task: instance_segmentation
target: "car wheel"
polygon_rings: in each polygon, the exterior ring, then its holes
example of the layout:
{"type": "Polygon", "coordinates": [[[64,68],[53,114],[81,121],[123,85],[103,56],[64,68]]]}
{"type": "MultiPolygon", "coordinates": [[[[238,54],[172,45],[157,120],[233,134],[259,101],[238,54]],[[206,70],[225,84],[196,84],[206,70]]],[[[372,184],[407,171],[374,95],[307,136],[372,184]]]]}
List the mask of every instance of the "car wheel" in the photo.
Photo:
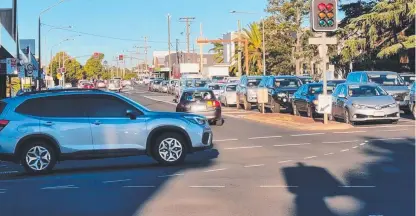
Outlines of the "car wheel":
{"type": "Polygon", "coordinates": [[[153,149],[153,155],[154,159],[158,161],[160,164],[167,165],[175,165],[183,162],[186,156],[187,150],[186,143],[182,135],[172,132],[164,133],[157,137],[152,145],[153,149]]]}
{"type": "Polygon", "coordinates": [[[393,120],[392,119],[391,124],[397,124],[399,120],[393,120]]]}
{"type": "Polygon", "coordinates": [[[315,118],[314,117],[313,111],[311,106],[308,106],[307,111],[307,117],[311,118],[315,118]]]}
{"type": "Polygon", "coordinates": [[[216,120],[215,123],[216,126],[222,126],[224,123],[224,119],[219,119],[221,120],[216,120]]]}
{"type": "Polygon", "coordinates": [[[345,109],[344,114],[344,123],[354,125],[356,124],[350,120],[350,115],[348,109],[345,109]]]}
{"type": "Polygon", "coordinates": [[[225,98],[225,102],[224,105],[225,107],[229,107],[227,100],[227,98],[225,98]]]}
{"type": "Polygon", "coordinates": [[[241,108],[239,96],[237,93],[236,100],[236,108],[239,109],[241,108]]]}
{"type": "Polygon", "coordinates": [[[280,113],[280,104],[275,102],[276,101],[272,100],[272,112],[275,113],[280,113]]]}
{"type": "Polygon", "coordinates": [[[49,145],[46,142],[39,140],[31,142],[30,144],[24,146],[21,152],[21,162],[26,172],[32,174],[40,174],[50,172],[56,164],[57,156],[55,150],[49,145]]]}
{"type": "Polygon", "coordinates": [[[293,111],[293,115],[297,116],[301,115],[300,114],[295,104],[293,102],[292,107],[293,111]]]}
{"type": "Polygon", "coordinates": [[[412,110],[412,111],[414,119],[416,119],[416,105],[414,104],[413,103],[412,110]]]}
{"type": "Polygon", "coordinates": [[[328,120],[330,121],[334,121],[335,120],[332,114],[328,114],[328,120]]]}
{"type": "Polygon", "coordinates": [[[247,110],[251,110],[251,103],[248,102],[246,98],[244,98],[244,109],[247,110]]]}

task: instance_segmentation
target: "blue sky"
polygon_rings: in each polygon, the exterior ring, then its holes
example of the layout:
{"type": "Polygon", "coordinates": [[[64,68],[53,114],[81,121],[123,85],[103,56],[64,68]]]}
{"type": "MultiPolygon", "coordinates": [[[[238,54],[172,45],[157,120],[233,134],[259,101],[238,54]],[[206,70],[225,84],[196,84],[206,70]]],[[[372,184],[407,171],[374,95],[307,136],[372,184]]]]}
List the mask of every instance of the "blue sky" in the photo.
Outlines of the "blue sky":
{"type": "MultiPolygon", "coordinates": [[[[194,41],[199,34],[199,26],[202,22],[205,37],[214,39],[222,36],[222,34],[237,29],[237,20],[241,18],[243,26],[254,20],[259,20],[261,16],[265,15],[264,10],[268,0],[215,0],[205,1],[185,0],[160,0],[156,1],[134,0],[66,0],[61,4],[42,15],[42,22],[49,25],[58,26],[73,26],[73,30],[114,37],[141,40],[146,36],[152,41],[159,41],[159,43],[149,43],[150,49],[147,59],[151,59],[152,50],[167,50],[167,14],[171,13],[171,39],[174,46],[176,37],[182,42],[186,41],[185,33],[181,36],[181,32],[185,32],[185,23],[178,22],[180,17],[188,16],[196,18],[191,27],[191,41],[194,41]],[[260,12],[260,14],[230,14],[229,10],[260,12]]],[[[124,50],[133,50],[134,45],[143,46],[143,42],[125,41],[82,35],[74,40],[63,43],[60,47],[55,47],[53,51],[64,50],[72,56],[79,56],[88,55],[94,52],[101,52],[105,54],[107,60],[111,60],[111,58],[124,50]]],[[[20,38],[37,38],[37,17],[42,10],[59,1],[57,0],[18,0],[18,17],[20,38]]],[[[47,43],[42,48],[42,59],[49,59],[51,46],[58,43],[64,39],[78,35],[77,33],[56,30],[49,31],[50,27],[42,26],[42,45],[45,35],[47,43]]],[[[11,7],[12,0],[0,0],[0,8],[11,7]]],[[[186,43],[180,43],[180,49],[186,50],[186,43]]],[[[87,58],[85,57],[79,59],[83,64],[87,58]]]]}

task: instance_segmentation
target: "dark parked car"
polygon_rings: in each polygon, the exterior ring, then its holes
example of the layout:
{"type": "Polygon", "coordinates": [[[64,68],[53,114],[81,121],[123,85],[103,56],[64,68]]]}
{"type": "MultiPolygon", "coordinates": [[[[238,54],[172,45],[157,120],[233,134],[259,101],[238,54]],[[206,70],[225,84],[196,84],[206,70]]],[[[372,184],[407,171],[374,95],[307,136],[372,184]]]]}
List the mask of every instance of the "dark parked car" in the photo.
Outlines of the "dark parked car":
{"type": "Polygon", "coordinates": [[[203,116],[207,118],[210,124],[215,124],[219,126],[223,125],[224,121],[221,114],[221,104],[216,98],[212,90],[208,88],[186,88],[182,93],[180,97],[176,108],[176,112],[184,112],[191,113],[203,116]]]}
{"type": "MultiPolygon", "coordinates": [[[[293,115],[299,115],[301,112],[306,113],[308,117],[315,117],[320,112],[317,110],[318,100],[318,96],[323,93],[323,84],[321,83],[311,83],[303,85],[294,93],[292,100],[293,115]]],[[[335,84],[328,83],[327,86],[327,94],[330,95],[335,87],[335,84]]]]}
{"type": "MultiPolygon", "coordinates": [[[[265,105],[265,107],[270,109],[273,113],[279,113],[281,107],[288,109],[292,109],[291,99],[293,95],[302,84],[301,80],[295,76],[269,76],[268,78],[261,81],[259,87],[266,87],[268,90],[268,101],[265,105]]],[[[258,104],[260,111],[261,109],[261,104],[258,104]]]]}

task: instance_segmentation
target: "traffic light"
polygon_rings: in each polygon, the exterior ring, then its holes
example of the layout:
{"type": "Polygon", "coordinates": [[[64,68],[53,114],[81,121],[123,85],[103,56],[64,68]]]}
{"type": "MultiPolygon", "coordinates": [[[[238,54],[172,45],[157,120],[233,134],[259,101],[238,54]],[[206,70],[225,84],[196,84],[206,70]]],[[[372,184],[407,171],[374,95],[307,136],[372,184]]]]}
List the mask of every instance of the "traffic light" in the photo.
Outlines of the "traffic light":
{"type": "Polygon", "coordinates": [[[123,55],[119,55],[119,61],[121,61],[125,58],[124,57],[123,55]]]}
{"type": "Polygon", "coordinates": [[[311,23],[313,30],[319,32],[336,31],[337,29],[337,0],[312,0],[311,10],[311,23]]]}

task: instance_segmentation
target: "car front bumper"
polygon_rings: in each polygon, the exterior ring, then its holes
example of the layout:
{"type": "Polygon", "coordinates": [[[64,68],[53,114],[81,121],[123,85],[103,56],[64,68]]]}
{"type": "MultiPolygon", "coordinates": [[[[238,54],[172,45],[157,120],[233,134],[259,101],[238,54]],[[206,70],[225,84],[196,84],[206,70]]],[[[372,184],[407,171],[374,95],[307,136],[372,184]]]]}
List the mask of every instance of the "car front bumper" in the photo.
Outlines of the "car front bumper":
{"type": "Polygon", "coordinates": [[[213,148],[213,133],[209,125],[207,124],[206,124],[196,133],[190,134],[192,143],[191,152],[199,151],[213,148]]]}
{"type": "Polygon", "coordinates": [[[387,108],[379,110],[369,109],[353,109],[350,113],[350,117],[351,121],[362,121],[383,120],[396,120],[400,119],[400,111],[398,107],[394,108],[387,108]]]}

